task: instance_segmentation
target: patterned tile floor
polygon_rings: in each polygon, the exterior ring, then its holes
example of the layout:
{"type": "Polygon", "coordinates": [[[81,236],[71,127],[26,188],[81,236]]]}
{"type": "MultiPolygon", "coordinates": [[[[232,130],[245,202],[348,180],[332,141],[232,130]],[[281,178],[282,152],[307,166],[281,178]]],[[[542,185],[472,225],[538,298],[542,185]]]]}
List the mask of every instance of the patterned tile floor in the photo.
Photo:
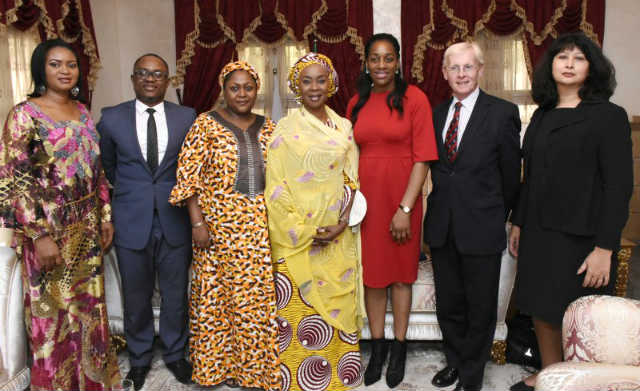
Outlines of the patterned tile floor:
{"type": "MultiPolygon", "coordinates": [[[[393,390],[404,391],[449,390],[455,388],[452,386],[446,389],[440,389],[432,386],[430,382],[434,374],[444,366],[444,356],[441,351],[441,344],[437,342],[410,342],[408,351],[407,364],[404,381],[393,390]]],[[[237,388],[231,388],[226,386],[208,387],[202,387],[195,385],[186,386],[177,382],[163,364],[159,352],[156,352],[151,371],[145,383],[143,391],[243,391],[249,389],[237,388]]],[[[483,391],[501,391],[508,390],[509,386],[522,379],[527,372],[519,366],[510,364],[502,365],[497,365],[493,363],[488,363],[485,373],[483,391]]],[[[380,381],[369,387],[361,386],[355,389],[362,391],[376,391],[389,390],[383,376],[380,381]]],[[[367,363],[369,354],[369,342],[362,342],[363,363],[367,363]]],[[[127,374],[126,354],[121,354],[120,359],[123,376],[127,374]]]]}
{"type": "MultiPolygon", "coordinates": [[[[430,382],[433,376],[444,364],[444,356],[441,350],[441,344],[437,342],[411,342],[409,344],[406,373],[404,381],[394,390],[403,391],[443,390],[433,387],[430,382]]],[[[226,386],[208,387],[200,387],[196,385],[185,386],[177,382],[163,364],[158,351],[143,390],[148,391],[234,391],[245,390],[240,388],[230,388],[226,386]]],[[[519,366],[510,364],[502,365],[488,363],[485,373],[483,391],[504,391],[527,374],[526,370],[519,366]]],[[[628,297],[640,300],[640,248],[635,248],[632,254],[628,291],[628,297]]],[[[376,391],[389,390],[383,378],[379,382],[369,387],[362,386],[355,389],[363,391],[376,391]]],[[[367,363],[370,349],[368,342],[362,342],[363,363],[367,363]]],[[[123,375],[127,373],[128,365],[125,353],[119,356],[123,375]]],[[[445,390],[454,389],[452,385],[445,390]]]]}

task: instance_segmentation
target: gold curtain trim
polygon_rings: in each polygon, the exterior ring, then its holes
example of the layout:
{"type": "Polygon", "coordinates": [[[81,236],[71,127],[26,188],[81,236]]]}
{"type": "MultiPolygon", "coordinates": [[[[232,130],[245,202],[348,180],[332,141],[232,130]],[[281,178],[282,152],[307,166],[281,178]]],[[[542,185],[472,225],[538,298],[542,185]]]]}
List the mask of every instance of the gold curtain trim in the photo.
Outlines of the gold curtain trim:
{"type": "MultiPolygon", "coordinates": [[[[57,37],[51,18],[49,17],[43,0],[32,0],[34,4],[41,10],[39,19],[40,23],[45,29],[47,39],[51,39],[57,37]]],[[[6,24],[8,25],[12,24],[18,20],[17,14],[17,10],[23,5],[24,1],[22,0],[17,0],[13,8],[6,12],[6,24]]]]}
{"type": "Polygon", "coordinates": [[[191,64],[191,60],[195,53],[195,47],[196,43],[200,46],[208,49],[212,49],[223,43],[230,38],[226,36],[211,44],[204,43],[199,40],[200,32],[199,26],[201,21],[200,15],[200,11],[197,0],[194,0],[194,30],[187,34],[185,38],[185,46],[181,53],[180,57],[177,61],[176,66],[176,75],[170,78],[171,84],[176,87],[184,83],[184,77],[186,73],[186,68],[191,64]]]}
{"type": "Polygon", "coordinates": [[[584,0],[582,2],[582,11],[580,27],[581,31],[582,31],[599,46],[600,46],[599,38],[597,34],[593,31],[593,25],[585,20],[587,19],[588,1],[584,0]]]}
{"type": "Polygon", "coordinates": [[[263,11],[261,2],[258,1],[259,11],[258,15],[251,22],[248,27],[244,29],[242,39],[239,41],[235,35],[234,30],[228,25],[226,23],[223,16],[219,11],[219,1],[221,0],[216,0],[216,18],[221,28],[224,33],[230,40],[236,44],[246,41],[250,34],[252,34],[255,30],[261,23],[262,13],[263,11]]]}
{"type": "Polygon", "coordinates": [[[332,44],[336,44],[342,42],[349,37],[349,42],[355,47],[356,53],[358,53],[361,60],[363,62],[365,57],[364,50],[364,45],[362,37],[359,34],[357,29],[348,25],[346,32],[340,35],[332,36],[328,36],[315,32],[313,33],[316,38],[323,42],[332,44]]]}
{"type": "Polygon", "coordinates": [[[97,49],[94,38],[89,29],[84,22],[84,11],[80,1],[75,1],[78,8],[78,14],[81,27],[81,31],[77,36],[73,37],[66,34],[63,22],[69,13],[70,11],[70,0],[66,0],[62,6],[62,17],[56,21],[60,38],[69,43],[75,42],[80,36],[84,48],[83,53],[89,57],[90,64],[87,79],[89,87],[89,90],[93,91],[98,77],[98,73],[102,66],[97,51],[97,49]]]}
{"type": "MultiPolygon", "coordinates": [[[[223,17],[219,12],[219,0],[216,0],[216,17],[217,21],[225,36],[231,40],[232,42],[237,43],[233,29],[228,26],[225,22],[223,17]]],[[[195,3],[197,3],[197,0],[194,0],[195,3]]]]}
{"type": "MultiPolygon", "coordinates": [[[[456,28],[452,38],[444,45],[431,43],[431,35],[434,29],[433,16],[434,0],[429,0],[430,23],[424,25],[422,33],[418,35],[414,49],[413,62],[411,68],[411,75],[420,83],[424,81],[423,74],[424,51],[429,47],[438,50],[442,50],[459,39],[468,39],[468,29],[467,22],[455,16],[454,10],[449,7],[446,0],[442,0],[441,8],[447,17],[456,28]]],[[[528,71],[531,78],[533,68],[527,46],[526,34],[528,33],[534,45],[539,46],[550,36],[556,38],[558,34],[555,28],[558,21],[563,15],[567,7],[567,0],[562,0],[560,5],[555,10],[550,20],[539,34],[535,32],[533,24],[527,18],[525,9],[518,4],[516,0],[511,0],[510,7],[522,21],[523,42],[525,46],[525,56],[528,71]]],[[[593,26],[586,19],[588,0],[582,0],[582,16],[580,28],[591,39],[598,43],[598,36],[593,30],[593,26]]],[[[474,34],[486,28],[486,24],[494,13],[497,6],[495,0],[492,0],[487,10],[483,15],[481,19],[476,22],[474,34]]]]}
{"type": "Polygon", "coordinates": [[[468,24],[466,21],[455,16],[454,10],[449,7],[446,0],[442,0],[441,9],[450,20],[452,25],[453,25],[462,31],[461,37],[465,40],[468,35],[468,24]]]}
{"type": "Polygon", "coordinates": [[[318,10],[315,11],[312,15],[312,19],[310,24],[305,27],[303,34],[303,39],[308,39],[309,34],[314,34],[317,29],[317,25],[318,21],[322,18],[327,11],[328,7],[326,0],[322,0],[321,5],[318,10]]]}
{"type": "Polygon", "coordinates": [[[479,31],[483,30],[487,30],[485,31],[490,32],[488,28],[486,28],[486,25],[491,18],[495,11],[497,6],[495,0],[492,0],[487,10],[483,16],[477,21],[475,26],[474,29],[474,37],[479,31]]]}
{"type": "MultiPolygon", "coordinates": [[[[435,28],[434,25],[434,0],[429,0],[430,23],[424,25],[422,33],[418,35],[414,48],[414,53],[413,62],[411,68],[411,75],[420,83],[424,81],[423,74],[424,53],[428,47],[438,50],[443,50],[451,44],[455,42],[460,38],[464,39],[466,35],[462,35],[458,27],[450,39],[444,44],[436,44],[431,41],[431,35],[435,28]]],[[[446,14],[446,11],[443,7],[443,10],[446,14]]]]}
{"type": "Polygon", "coordinates": [[[567,6],[567,0],[562,0],[561,5],[555,10],[553,15],[540,34],[537,34],[534,29],[533,23],[528,20],[524,8],[517,4],[517,0],[512,0],[510,7],[522,21],[525,27],[525,29],[529,34],[533,42],[536,46],[540,46],[547,37],[550,36],[556,38],[558,34],[554,27],[562,16],[567,6]]]}

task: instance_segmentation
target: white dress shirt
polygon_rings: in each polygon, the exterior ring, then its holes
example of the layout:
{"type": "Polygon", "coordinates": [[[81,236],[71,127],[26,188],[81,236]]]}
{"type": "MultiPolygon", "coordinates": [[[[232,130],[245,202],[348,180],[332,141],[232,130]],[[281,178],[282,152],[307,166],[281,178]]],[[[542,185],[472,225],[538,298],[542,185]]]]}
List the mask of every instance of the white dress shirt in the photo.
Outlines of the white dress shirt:
{"type": "Polygon", "coordinates": [[[136,117],[136,128],[137,136],[143,157],[147,161],[147,126],[150,114],[145,111],[149,108],[155,109],[154,117],[157,132],[158,142],[158,165],[160,165],[162,161],[167,148],[168,140],[168,128],[164,108],[165,106],[163,102],[151,107],[136,99],[135,105],[136,117]]]}
{"type": "Polygon", "coordinates": [[[454,115],[455,109],[455,104],[460,101],[462,104],[460,111],[457,135],[457,145],[459,145],[471,115],[479,94],[479,87],[477,87],[471,94],[461,101],[454,96],[450,105],[445,123],[444,129],[442,131],[442,135],[443,143],[446,139],[446,134],[454,115]]]}

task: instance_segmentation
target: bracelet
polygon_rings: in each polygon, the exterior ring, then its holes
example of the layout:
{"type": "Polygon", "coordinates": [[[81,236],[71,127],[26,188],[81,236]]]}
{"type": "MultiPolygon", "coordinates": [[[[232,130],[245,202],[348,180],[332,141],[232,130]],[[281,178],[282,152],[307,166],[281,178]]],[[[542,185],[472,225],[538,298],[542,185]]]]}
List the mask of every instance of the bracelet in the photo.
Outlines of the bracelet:
{"type": "Polygon", "coordinates": [[[192,224],[192,228],[198,228],[204,225],[205,224],[204,221],[199,221],[201,222],[198,222],[194,224],[192,224]]]}

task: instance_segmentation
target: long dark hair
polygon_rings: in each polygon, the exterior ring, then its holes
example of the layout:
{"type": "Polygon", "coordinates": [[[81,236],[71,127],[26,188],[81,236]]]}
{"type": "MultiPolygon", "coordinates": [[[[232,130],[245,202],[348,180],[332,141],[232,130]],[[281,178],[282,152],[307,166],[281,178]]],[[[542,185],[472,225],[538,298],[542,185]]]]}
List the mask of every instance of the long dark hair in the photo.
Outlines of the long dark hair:
{"type": "MultiPolygon", "coordinates": [[[[388,41],[393,47],[399,62],[400,59],[400,46],[398,41],[393,35],[385,33],[379,33],[373,35],[367,42],[365,46],[365,63],[361,72],[357,80],[356,86],[359,99],[352,110],[351,117],[352,123],[355,124],[357,120],[359,112],[369,99],[372,88],[372,79],[366,71],[366,60],[369,56],[372,45],[378,41],[388,41]]],[[[400,68],[394,77],[394,89],[387,97],[387,105],[392,112],[395,108],[402,116],[403,112],[403,100],[408,84],[402,77],[400,68]]]]}
{"type": "Polygon", "coordinates": [[[553,60],[556,55],[566,49],[579,48],[585,56],[589,64],[589,72],[582,86],[579,91],[579,95],[582,100],[590,100],[597,99],[608,100],[613,94],[616,87],[615,68],[599,47],[582,32],[565,34],[555,39],[534,71],[532,83],[532,99],[543,108],[555,107],[558,100],[557,86],[552,73],[553,60]]]}
{"type": "Polygon", "coordinates": [[[46,73],[45,68],[47,55],[50,50],[57,47],[62,47],[67,49],[72,52],[75,57],[78,67],[78,80],[76,86],[73,87],[79,87],[79,92],[74,99],[84,102],[84,92],[81,85],[82,75],[80,68],[80,60],[77,54],[71,45],[61,39],[52,39],[39,43],[32,53],[30,66],[32,81],[33,79],[34,89],[32,93],[28,94],[28,97],[33,98],[42,96],[42,89],[48,87],[46,81],[46,73]]]}

